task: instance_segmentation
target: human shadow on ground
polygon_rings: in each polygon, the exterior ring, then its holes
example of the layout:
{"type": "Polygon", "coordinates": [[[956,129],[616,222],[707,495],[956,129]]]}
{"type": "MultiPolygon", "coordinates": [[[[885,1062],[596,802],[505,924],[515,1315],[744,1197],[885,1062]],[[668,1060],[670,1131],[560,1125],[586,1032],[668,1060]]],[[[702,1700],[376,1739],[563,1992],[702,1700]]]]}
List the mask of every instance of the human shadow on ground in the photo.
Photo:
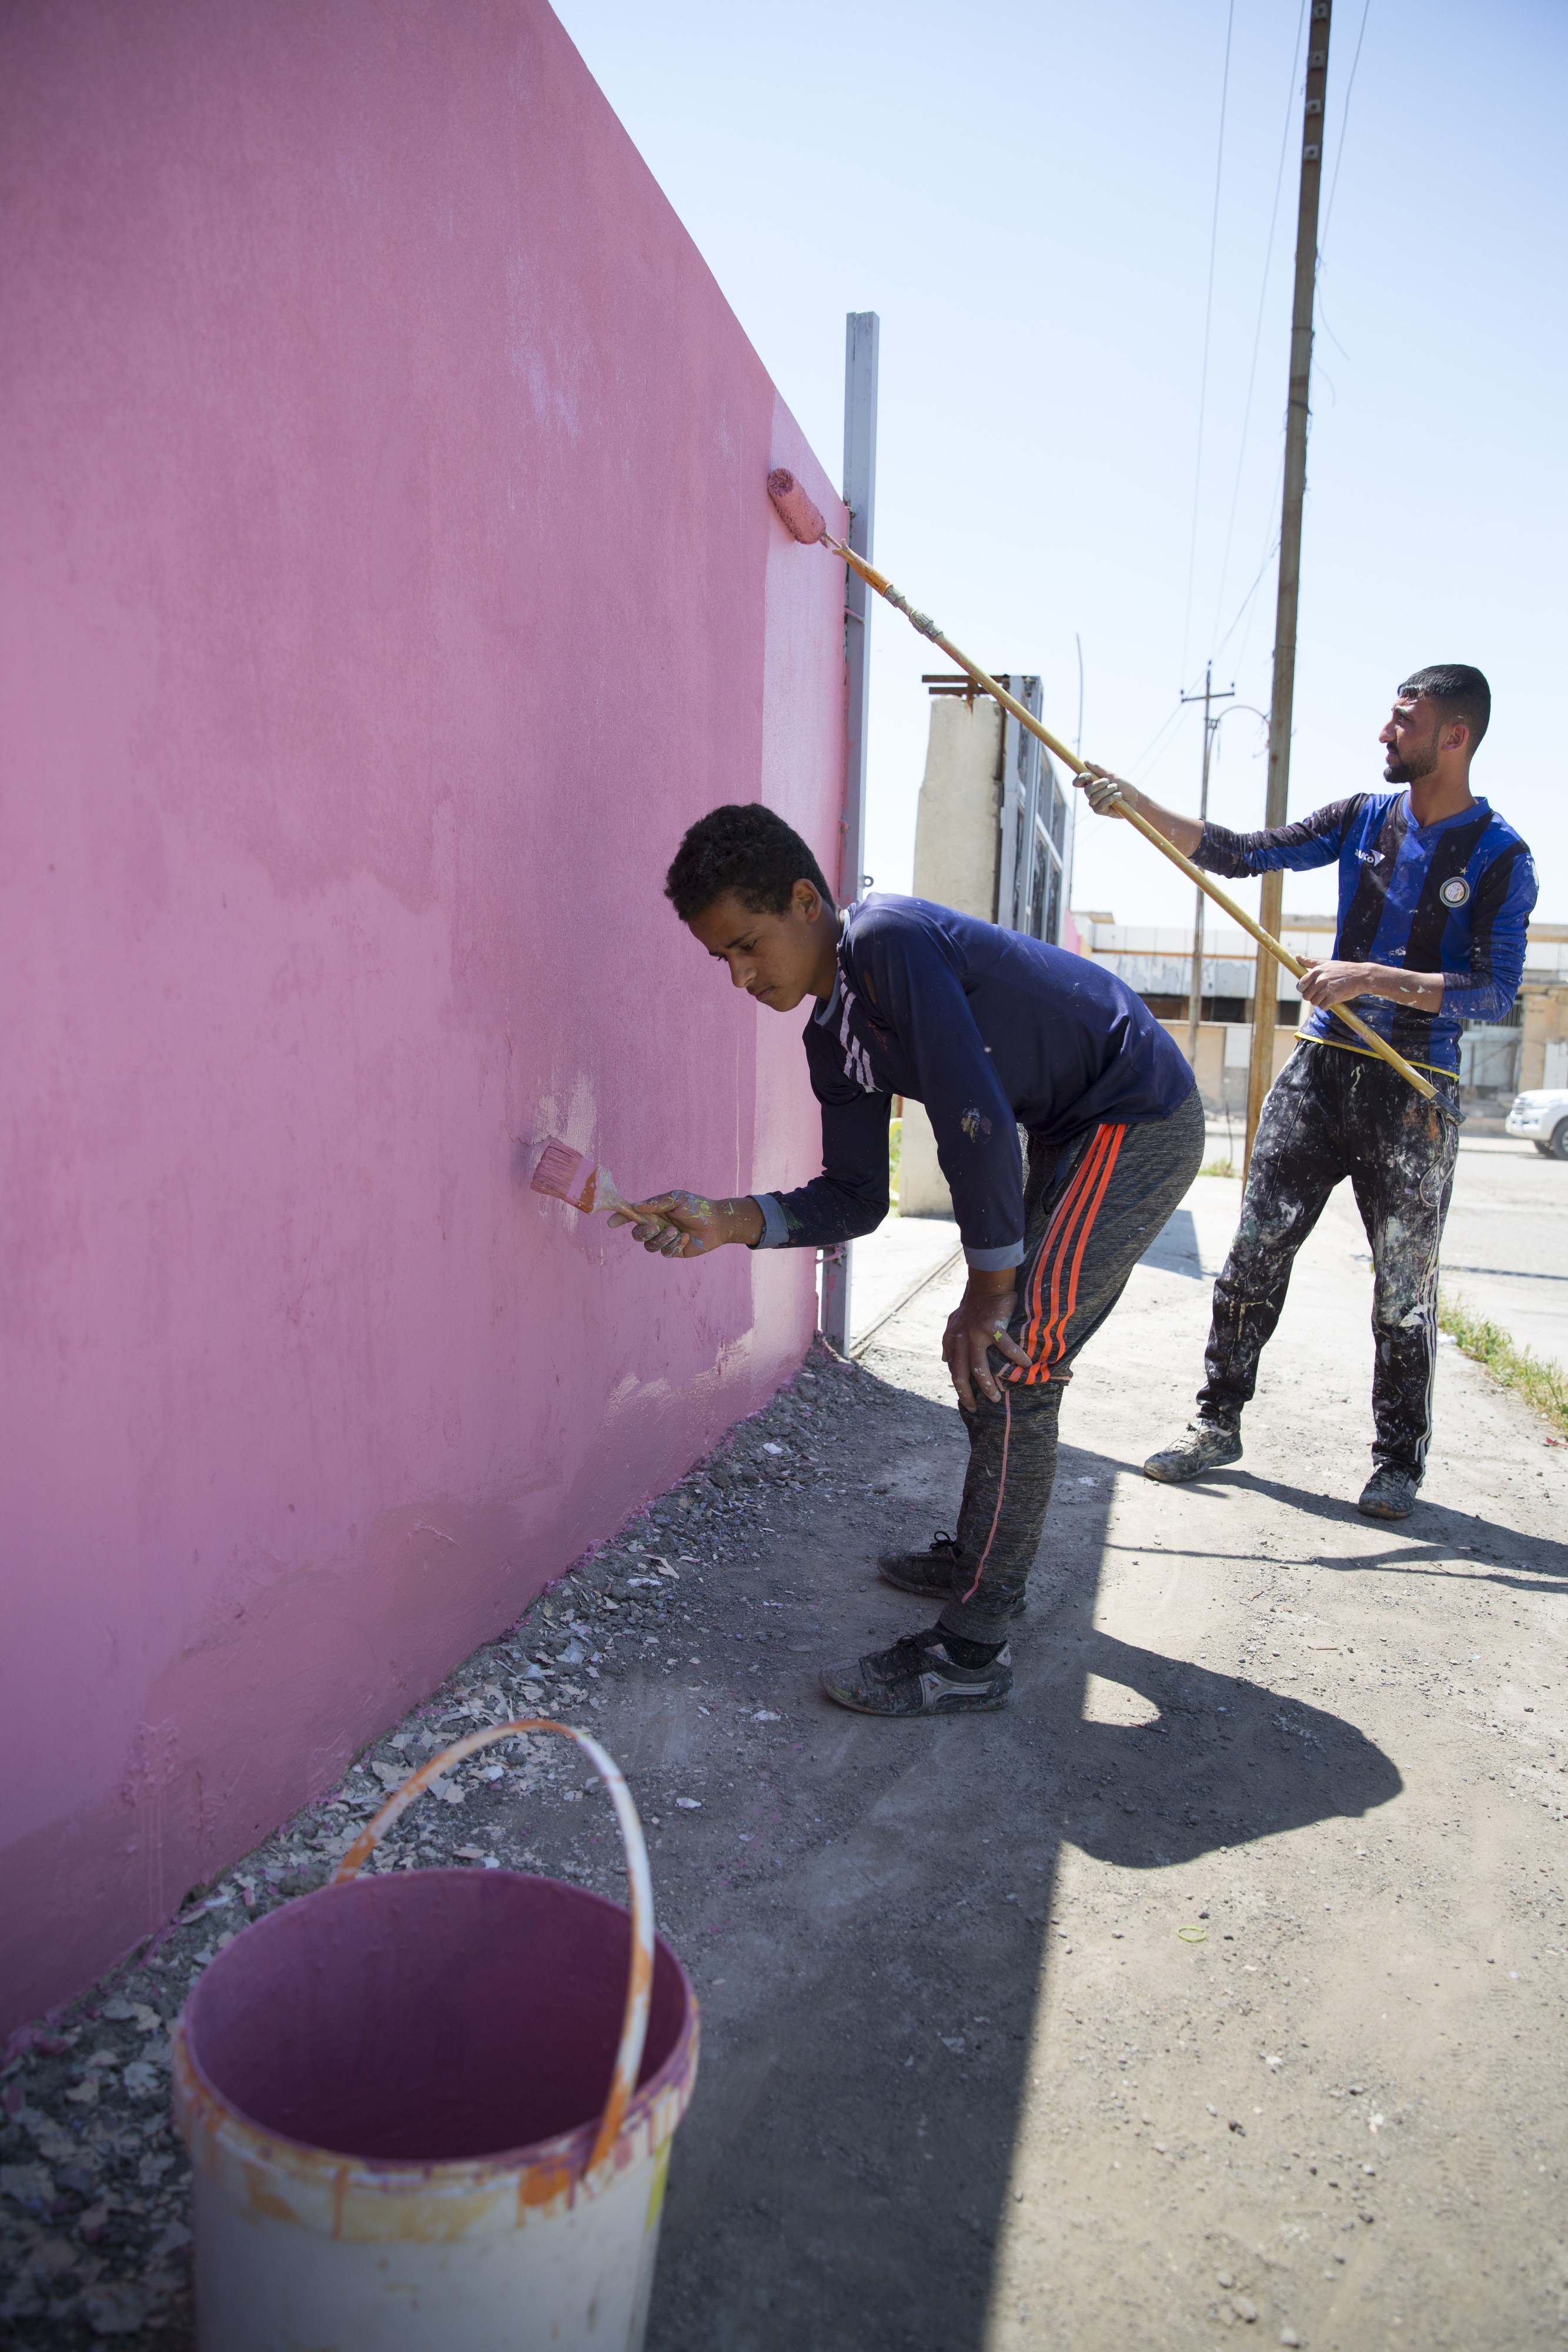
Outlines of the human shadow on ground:
{"type": "Polygon", "coordinates": [[[1052,1790],[1061,1833],[1099,1859],[1137,1870],[1188,1862],[1215,1848],[1273,1836],[1333,1817],[1358,1818],[1399,1795],[1403,1782],[1394,1763],[1350,1721],[1310,1703],[1096,1633],[1078,1639],[1076,1668],[1062,1683],[1064,1697],[1081,1690],[1086,1675],[1139,1695],[1158,1715],[1139,1724],[1079,1719],[1061,1727],[1052,1790]]]}
{"type": "MultiPolygon", "coordinates": [[[[1521,1590],[1568,1590],[1568,1545],[1552,1539],[1531,1537],[1496,1521],[1438,1503],[1420,1501],[1409,1519],[1390,1524],[1387,1549],[1335,1554],[1321,1550],[1309,1555],[1312,1563],[1336,1570],[1359,1572],[1374,1568],[1406,1573],[1432,1572],[1427,1564],[1471,1553],[1478,1556],[1464,1566],[1479,1569],[1481,1558],[1504,1564],[1514,1576],[1497,1576],[1490,1569],[1479,1571],[1486,1580],[1512,1583],[1516,1575],[1559,1580],[1553,1584],[1532,1583],[1521,1590]]],[[[1366,1533],[1381,1524],[1358,1512],[1354,1502],[1229,1466],[1220,1475],[1191,1482],[1182,1491],[1200,1499],[1218,1499],[1228,1485],[1237,1486],[1322,1521],[1366,1533]]],[[[1184,1556],[1205,1556],[1182,1546],[1184,1556]]]]}
{"type": "MultiPolygon", "coordinates": [[[[674,2153],[649,2352],[980,2352],[1043,1972],[1058,1856],[1064,1840],[1113,1866],[1148,1871],[1388,1802],[1402,1785],[1393,1762],[1342,1717],[1096,1631],[1093,1621],[1116,1464],[1067,1445],[1028,1615],[1017,1631],[1014,1704],[996,1715],[889,1722],[839,1712],[816,1695],[805,1661],[779,1707],[794,1736],[763,1796],[779,1827],[819,1826],[741,1885],[716,1851],[710,1895],[678,1927],[680,1948],[710,1968],[702,2083],[674,2153]],[[1091,1675],[1136,1696],[1107,1698],[1145,1722],[1085,1720],[1091,1675]]],[[[931,1607],[870,1580],[876,1549],[929,1540],[931,1462],[961,1477],[963,1441],[952,1412],[904,1392],[875,1444],[896,1485],[879,1525],[859,1530],[852,1550],[828,1496],[802,1494],[773,1537],[779,1591],[809,1597],[825,1654],[873,1648],[931,1618],[931,1607]],[[900,1465],[919,1460],[918,1503],[898,1492],[900,1465]]]]}

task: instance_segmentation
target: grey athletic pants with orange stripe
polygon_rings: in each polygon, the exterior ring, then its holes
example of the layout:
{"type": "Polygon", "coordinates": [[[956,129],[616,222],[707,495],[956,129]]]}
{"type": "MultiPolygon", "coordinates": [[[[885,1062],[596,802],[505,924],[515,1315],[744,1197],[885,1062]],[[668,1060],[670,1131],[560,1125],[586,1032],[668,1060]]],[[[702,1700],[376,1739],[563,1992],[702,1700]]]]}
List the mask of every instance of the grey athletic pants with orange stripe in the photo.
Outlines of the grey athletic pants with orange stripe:
{"type": "Polygon", "coordinates": [[[971,1448],[956,1533],[957,1568],[939,1624],[956,1636],[983,1643],[1004,1641],[1039,1548],[1055,1477],[1060,1405],[1075,1358],[1109,1316],[1136,1265],[1187,1192],[1202,1159],[1206,1129],[1197,1089],[1164,1120],[1128,1126],[1098,1125],[1061,1153],[1030,1141],[1025,1194],[1025,1254],[1009,1334],[1031,1359],[1027,1373],[991,1350],[989,1360],[1005,1397],[996,1406],[977,1396],[976,1412],[964,1413],[971,1448]]]}

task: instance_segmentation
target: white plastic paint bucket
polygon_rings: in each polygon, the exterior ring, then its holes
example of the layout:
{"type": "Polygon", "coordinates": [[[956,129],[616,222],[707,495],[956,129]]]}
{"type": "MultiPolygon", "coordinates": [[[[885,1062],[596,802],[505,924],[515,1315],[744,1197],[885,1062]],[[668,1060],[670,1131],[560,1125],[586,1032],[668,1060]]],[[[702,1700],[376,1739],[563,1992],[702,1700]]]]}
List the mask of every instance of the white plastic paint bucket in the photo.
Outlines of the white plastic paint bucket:
{"type": "Polygon", "coordinates": [[[214,2352],[638,2352],[644,2336],[670,2141],[692,2095],[698,2053],[698,2006],[685,1970],[655,1933],[645,1847],[629,1791],[609,1756],[586,1734],[536,1718],[473,1735],[425,1765],[366,1828],[332,1884],[256,1921],[207,1966],[172,2034],[176,2120],[192,2155],[198,2347],[214,2352]],[[361,1864],[397,1816],[442,1770],[493,1740],[544,1730],[576,1740],[607,1782],[626,1847],[632,1913],[580,1888],[510,1872],[474,1868],[356,1876],[361,1864]]]}

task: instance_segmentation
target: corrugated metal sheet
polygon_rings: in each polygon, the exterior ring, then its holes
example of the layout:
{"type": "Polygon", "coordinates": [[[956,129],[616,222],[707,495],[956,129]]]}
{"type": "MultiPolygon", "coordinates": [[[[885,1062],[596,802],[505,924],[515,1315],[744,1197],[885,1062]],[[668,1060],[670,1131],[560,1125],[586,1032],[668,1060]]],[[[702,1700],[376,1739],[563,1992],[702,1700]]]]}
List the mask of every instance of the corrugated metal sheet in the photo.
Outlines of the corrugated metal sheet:
{"type": "MultiPolygon", "coordinates": [[[[1186,956],[1143,953],[1095,953],[1094,961],[1108,968],[1141,995],[1186,995],[1192,972],[1190,949],[1186,956]]],[[[1253,992],[1254,961],[1205,956],[1201,994],[1247,998],[1253,992]]],[[[1283,969],[1277,970],[1279,997],[1299,997],[1298,984],[1283,969]]]]}

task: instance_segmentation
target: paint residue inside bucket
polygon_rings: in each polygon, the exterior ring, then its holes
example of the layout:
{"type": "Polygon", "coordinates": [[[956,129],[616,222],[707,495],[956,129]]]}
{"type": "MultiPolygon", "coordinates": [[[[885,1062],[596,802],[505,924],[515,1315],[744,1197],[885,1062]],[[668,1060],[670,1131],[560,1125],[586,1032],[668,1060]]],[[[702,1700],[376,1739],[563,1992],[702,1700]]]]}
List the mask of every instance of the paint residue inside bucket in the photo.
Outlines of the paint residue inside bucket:
{"type": "MultiPolygon", "coordinates": [[[[605,2104],[621,2025],[630,1954],[630,1919],[618,1906],[578,1888],[507,1873],[437,1870],[327,1888],[268,1916],[225,1952],[193,1994],[186,2018],[192,2061],[226,2104],[265,2131],[371,2163],[442,2163],[520,2151],[594,2123],[605,2104]]],[[[664,1942],[656,1944],[651,2013],[638,2084],[645,2088],[672,2059],[686,2014],[690,1988],[664,1942]]]]}

